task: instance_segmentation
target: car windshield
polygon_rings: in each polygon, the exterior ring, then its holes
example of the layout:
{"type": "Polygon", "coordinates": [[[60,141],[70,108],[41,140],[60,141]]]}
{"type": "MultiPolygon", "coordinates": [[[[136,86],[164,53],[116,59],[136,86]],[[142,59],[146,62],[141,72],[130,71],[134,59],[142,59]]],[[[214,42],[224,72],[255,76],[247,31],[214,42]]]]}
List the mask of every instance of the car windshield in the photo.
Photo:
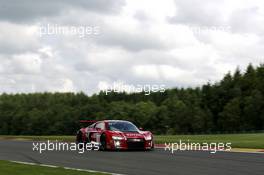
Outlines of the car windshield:
{"type": "Polygon", "coordinates": [[[114,131],[129,132],[138,132],[138,128],[133,124],[129,122],[125,122],[117,121],[115,122],[109,122],[108,124],[109,130],[114,131]]]}

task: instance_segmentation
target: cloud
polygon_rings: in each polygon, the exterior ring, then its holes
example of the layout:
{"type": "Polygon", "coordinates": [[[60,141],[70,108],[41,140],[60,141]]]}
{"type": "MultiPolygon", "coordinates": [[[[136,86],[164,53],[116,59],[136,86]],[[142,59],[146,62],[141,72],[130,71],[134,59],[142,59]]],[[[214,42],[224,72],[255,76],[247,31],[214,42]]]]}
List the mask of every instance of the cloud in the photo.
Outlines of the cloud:
{"type": "Polygon", "coordinates": [[[264,10],[264,6],[254,6],[248,8],[238,9],[234,11],[230,18],[230,24],[232,27],[233,32],[246,33],[253,33],[263,35],[264,27],[264,17],[262,11],[264,10]]]}
{"type": "Polygon", "coordinates": [[[86,1],[82,0],[75,1],[63,0],[38,2],[28,0],[20,1],[12,0],[1,2],[0,19],[0,92],[16,92],[71,91],[75,92],[82,91],[92,94],[98,91],[103,82],[110,84],[119,81],[128,84],[163,84],[167,87],[192,87],[199,86],[209,81],[219,81],[227,71],[233,70],[238,66],[243,69],[251,62],[256,65],[264,61],[263,8],[263,2],[258,0],[244,1],[227,0],[223,1],[201,1],[177,0],[159,1],[143,0],[139,1],[129,0],[125,1],[99,0],[86,1]],[[100,26],[100,35],[92,35],[82,38],[77,35],[49,35],[40,37],[37,32],[40,25],[44,26],[48,24],[62,26],[100,26]],[[211,27],[231,27],[226,30],[219,30],[211,27]]]}
{"type": "Polygon", "coordinates": [[[12,65],[10,65],[11,69],[13,69],[15,75],[16,74],[32,74],[41,73],[42,60],[41,59],[38,54],[34,54],[28,53],[30,54],[25,54],[17,55],[13,56],[12,61],[12,65]]]}
{"type": "Polygon", "coordinates": [[[3,54],[15,54],[34,51],[40,46],[39,40],[35,32],[37,28],[32,26],[24,25],[13,24],[8,22],[0,22],[0,53],[3,54]]]}
{"type": "Polygon", "coordinates": [[[99,13],[118,13],[121,9],[124,4],[124,1],[118,0],[88,0],[90,1],[82,0],[74,0],[76,1],[68,0],[48,0],[44,1],[24,0],[23,1],[17,0],[12,0],[8,1],[2,0],[0,2],[0,20],[10,21],[15,22],[22,22],[35,20],[41,18],[46,18],[58,15],[61,13],[67,15],[71,9],[82,9],[99,13]]]}
{"type": "Polygon", "coordinates": [[[201,3],[201,1],[197,0],[184,0],[186,1],[180,0],[175,0],[176,12],[177,13],[173,16],[168,18],[169,22],[174,23],[178,23],[190,25],[209,26],[222,24],[224,19],[223,16],[224,18],[223,10],[224,12],[223,6],[222,6],[225,1],[210,0],[206,0],[201,3]]]}
{"type": "Polygon", "coordinates": [[[159,38],[153,34],[147,33],[149,34],[143,33],[139,30],[138,32],[124,31],[121,30],[117,31],[116,30],[110,31],[105,32],[103,35],[99,36],[97,40],[96,41],[98,44],[107,46],[112,47],[120,47],[129,51],[135,51],[135,52],[139,51],[152,49],[154,50],[163,49],[167,47],[165,43],[159,38]]]}

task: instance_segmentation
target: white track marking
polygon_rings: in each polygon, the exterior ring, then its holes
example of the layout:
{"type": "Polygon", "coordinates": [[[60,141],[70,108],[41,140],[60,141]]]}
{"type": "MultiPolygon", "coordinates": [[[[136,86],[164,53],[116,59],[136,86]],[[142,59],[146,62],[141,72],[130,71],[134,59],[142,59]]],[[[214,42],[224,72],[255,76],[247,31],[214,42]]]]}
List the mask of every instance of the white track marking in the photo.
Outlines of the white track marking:
{"type": "MultiPolygon", "coordinates": [[[[264,154],[264,152],[254,152],[244,151],[240,150],[242,151],[238,150],[232,150],[230,151],[218,151],[215,153],[219,152],[223,152],[234,153],[240,153],[255,154],[264,154]]],[[[163,149],[164,151],[164,147],[155,147],[155,149],[163,149]]],[[[203,151],[201,150],[185,150],[188,151],[203,151]]],[[[210,151],[209,149],[208,151],[210,151]]]]}
{"type": "MultiPolygon", "coordinates": [[[[123,174],[112,173],[108,172],[100,171],[93,170],[83,169],[68,167],[62,167],[61,168],[65,169],[70,170],[80,171],[94,173],[104,173],[114,175],[125,175],[123,174]]],[[[45,167],[56,168],[60,167],[61,166],[57,166],[53,165],[41,164],[29,162],[17,161],[9,161],[12,162],[21,164],[30,165],[36,165],[45,167]]]]}
{"type": "Polygon", "coordinates": [[[254,154],[264,154],[264,152],[250,152],[244,151],[235,150],[231,151],[222,151],[225,152],[237,153],[241,153],[254,154]]]}

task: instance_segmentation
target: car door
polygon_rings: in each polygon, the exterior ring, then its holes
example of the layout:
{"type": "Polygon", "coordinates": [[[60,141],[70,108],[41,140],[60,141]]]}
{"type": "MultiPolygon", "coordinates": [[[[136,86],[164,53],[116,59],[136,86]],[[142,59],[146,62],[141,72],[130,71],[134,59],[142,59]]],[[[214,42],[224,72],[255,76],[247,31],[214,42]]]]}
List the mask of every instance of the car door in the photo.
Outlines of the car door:
{"type": "Polygon", "coordinates": [[[103,122],[99,122],[95,124],[95,131],[92,136],[92,140],[93,140],[99,143],[100,141],[100,137],[102,133],[105,129],[105,123],[103,122]]]}

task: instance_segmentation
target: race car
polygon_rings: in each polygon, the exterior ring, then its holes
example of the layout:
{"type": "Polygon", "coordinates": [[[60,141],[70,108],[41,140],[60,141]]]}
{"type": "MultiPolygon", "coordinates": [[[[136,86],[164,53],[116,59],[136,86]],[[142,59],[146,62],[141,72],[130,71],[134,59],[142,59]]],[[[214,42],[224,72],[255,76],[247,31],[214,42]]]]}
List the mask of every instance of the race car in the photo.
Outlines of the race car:
{"type": "Polygon", "coordinates": [[[154,148],[153,137],[152,133],[149,131],[143,131],[139,129],[132,123],[128,121],[120,120],[104,120],[100,121],[80,121],[83,122],[96,122],[86,127],[81,129],[77,131],[76,140],[77,143],[88,143],[95,142],[99,143],[100,150],[132,150],[134,149],[151,150],[154,148]]]}

